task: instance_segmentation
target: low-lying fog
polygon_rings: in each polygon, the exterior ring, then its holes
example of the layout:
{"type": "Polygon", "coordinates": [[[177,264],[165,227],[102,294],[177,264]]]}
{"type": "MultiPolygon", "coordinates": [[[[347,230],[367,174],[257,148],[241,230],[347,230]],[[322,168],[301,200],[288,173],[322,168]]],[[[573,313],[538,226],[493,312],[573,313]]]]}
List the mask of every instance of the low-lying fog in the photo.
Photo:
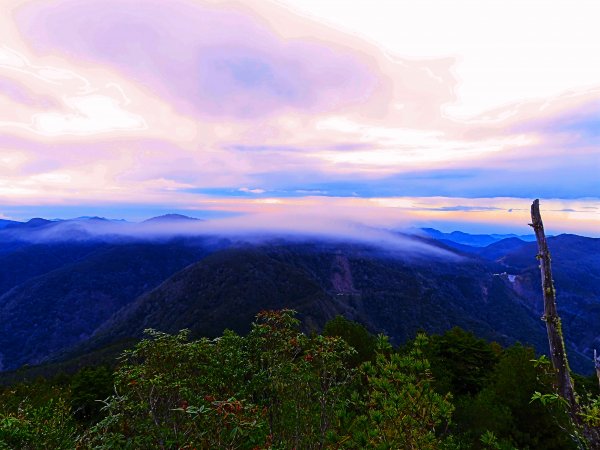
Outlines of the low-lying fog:
{"type": "Polygon", "coordinates": [[[243,215],[219,219],[203,220],[177,215],[160,216],[141,222],[130,222],[92,217],[63,220],[44,221],[36,219],[26,223],[11,224],[0,230],[0,240],[15,240],[39,243],[53,241],[86,240],[90,239],[107,241],[128,239],[147,240],[186,236],[206,236],[227,238],[236,241],[252,243],[259,243],[274,239],[283,239],[296,242],[307,241],[327,241],[361,243],[375,246],[387,250],[401,251],[405,253],[424,254],[440,257],[457,258],[455,254],[431,244],[419,236],[415,228],[410,228],[408,224],[399,222],[394,227],[380,223],[366,223],[353,218],[340,218],[325,214],[263,214],[243,215]]]}

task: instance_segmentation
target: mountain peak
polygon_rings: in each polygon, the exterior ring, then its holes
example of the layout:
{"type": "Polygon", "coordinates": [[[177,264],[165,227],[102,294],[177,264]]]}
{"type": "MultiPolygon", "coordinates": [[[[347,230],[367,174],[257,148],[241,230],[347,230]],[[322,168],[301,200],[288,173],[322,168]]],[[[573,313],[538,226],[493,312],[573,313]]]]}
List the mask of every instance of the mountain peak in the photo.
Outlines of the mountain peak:
{"type": "Polygon", "coordinates": [[[53,222],[47,219],[39,218],[33,218],[26,222],[11,221],[3,227],[7,229],[12,228],[34,228],[43,226],[53,222]]]}
{"type": "Polygon", "coordinates": [[[202,221],[202,219],[195,218],[179,214],[166,214],[161,216],[153,217],[142,222],[144,223],[165,222],[182,221],[202,221]]]}

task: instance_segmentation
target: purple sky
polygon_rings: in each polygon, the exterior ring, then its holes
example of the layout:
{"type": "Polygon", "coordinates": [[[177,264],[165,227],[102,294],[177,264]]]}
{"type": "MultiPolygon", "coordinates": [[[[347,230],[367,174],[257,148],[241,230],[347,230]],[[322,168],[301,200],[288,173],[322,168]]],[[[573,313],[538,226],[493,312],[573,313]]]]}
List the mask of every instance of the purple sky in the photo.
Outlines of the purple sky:
{"type": "Polygon", "coordinates": [[[600,51],[600,31],[592,22],[596,6],[591,3],[573,9],[565,2],[523,4],[511,1],[485,8],[463,0],[447,5],[406,1],[382,2],[297,1],[87,0],[7,0],[2,4],[0,59],[0,218],[63,217],[98,215],[136,220],[171,211],[199,217],[252,217],[263,226],[301,214],[349,220],[384,226],[437,226],[448,229],[527,231],[527,209],[532,198],[541,198],[546,220],[554,231],[597,235],[600,223],[600,51]]]}

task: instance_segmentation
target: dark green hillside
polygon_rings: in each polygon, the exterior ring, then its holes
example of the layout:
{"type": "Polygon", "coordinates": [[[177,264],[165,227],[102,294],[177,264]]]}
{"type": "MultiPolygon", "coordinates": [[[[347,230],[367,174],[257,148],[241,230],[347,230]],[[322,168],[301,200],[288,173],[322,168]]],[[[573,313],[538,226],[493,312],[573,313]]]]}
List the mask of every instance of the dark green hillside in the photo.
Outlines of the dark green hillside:
{"type": "Polygon", "coordinates": [[[358,247],[343,246],[319,248],[289,245],[267,250],[271,256],[303,269],[317,280],[322,287],[333,296],[344,299],[347,316],[368,325],[370,329],[388,334],[395,342],[401,343],[412,337],[420,330],[436,333],[443,332],[455,326],[460,326],[486,338],[496,340],[507,345],[516,341],[526,342],[542,349],[545,343],[544,328],[538,318],[521,305],[517,296],[503,281],[492,275],[495,265],[476,258],[459,257],[451,259],[425,256],[415,257],[410,254],[396,254],[358,247]]]}
{"type": "MultiPolygon", "coordinates": [[[[586,359],[591,360],[594,348],[600,348],[600,331],[597,318],[600,317],[600,239],[590,238],[572,235],[561,235],[549,238],[548,243],[552,257],[552,264],[554,281],[557,292],[557,303],[568,343],[586,359]]],[[[502,258],[503,263],[514,268],[513,273],[518,274],[512,287],[522,298],[525,305],[537,314],[541,315],[542,305],[540,301],[541,283],[539,271],[535,259],[536,248],[530,244],[508,254],[502,258]]]]}
{"type": "Polygon", "coordinates": [[[31,244],[19,242],[6,242],[2,244],[5,251],[0,253],[0,295],[29,279],[39,276],[81,259],[94,251],[107,247],[106,244],[90,242],[66,242],[31,244]]]}
{"type": "MultiPolygon", "coordinates": [[[[600,332],[596,321],[600,314],[600,239],[564,234],[547,239],[551,254],[554,280],[557,291],[557,302],[574,368],[588,374],[592,369],[591,360],[594,348],[600,348],[600,332]]],[[[461,251],[487,259],[497,264],[491,268],[497,275],[498,280],[503,281],[510,296],[514,297],[535,316],[541,317],[543,306],[541,299],[541,281],[538,265],[536,260],[537,246],[536,242],[528,242],[512,237],[491,244],[486,247],[472,247],[462,246],[461,251]]],[[[546,347],[542,344],[539,351],[546,351],[546,347]]]]}
{"type": "Polygon", "coordinates": [[[490,260],[496,260],[500,259],[509,253],[515,252],[526,246],[531,249],[531,243],[527,242],[515,237],[507,238],[489,245],[483,248],[479,248],[477,254],[481,257],[490,260]]]}
{"type": "Polygon", "coordinates": [[[546,342],[543,325],[537,316],[522,305],[513,290],[501,279],[492,275],[485,263],[478,260],[464,260],[454,261],[394,258],[372,249],[354,245],[312,244],[268,245],[217,252],[176,274],[152,291],[141,296],[102,325],[90,342],[78,351],[109,343],[113,339],[141,336],[144,328],[154,328],[170,332],[185,328],[191,329],[194,335],[215,336],[227,328],[240,332],[248,331],[253,315],[263,309],[291,307],[299,311],[305,327],[319,329],[325,321],[339,314],[362,323],[374,332],[386,332],[395,343],[401,343],[413,337],[417,331],[442,332],[458,325],[481,336],[507,345],[518,341],[531,344],[543,352],[546,342]]]}
{"type": "Polygon", "coordinates": [[[145,328],[153,328],[173,333],[186,327],[199,336],[217,336],[227,328],[240,332],[247,332],[254,317],[260,310],[290,307],[297,309],[306,327],[316,329],[321,328],[326,321],[342,311],[340,302],[327,295],[319,285],[302,271],[290,265],[272,258],[259,249],[251,248],[222,251],[211,255],[176,274],[152,291],[142,296],[103,325],[93,340],[103,343],[110,339],[142,335],[145,328]]]}
{"type": "Polygon", "coordinates": [[[3,322],[0,331],[0,352],[4,369],[14,369],[25,363],[34,364],[42,361],[55,352],[60,351],[86,339],[106,320],[122,307],[144,292],[152,289],[169,276],[204,255],[203,249],[174,241],[169,243],[142,243],[113,246],[97,251],[78,261],[66,265],[38,277],[30,279],[0,297],[0,316],[3,322]]]}
{"type": "Polygon", "coordinates": [[[83,369],[100,366],[115,367],[118,362],[118,358],[121,353],[127,349],[132,347],[139,341],[136,339],[128,339],[115,342],[107,346],[58,361],[45,362],[39,365],[30,366],[26,365],[14,370],[0,372],[0,386],[8,386],[20,383],[29,383],[41,378],[48,379],[59,378],[72,375],[83,369]]]}
{"type": "MultiPolygon", "coordinates": [[[[415,253],[402,247],[385,249],[339,242],[274,240],[254,245],[232,243],[224,239],[189,239],[168,242],[124,242],[85,247],[83,241],[62,243],[64,247],[32,245],[15,253],[13,267],[10,259],[3,260],[8,274],[13,270],[26,276],[53,264],[60,266],[22,283],[0,298],[0,312],[4,325],[0,331],[2,362],[5,370],[61,357],[77,344],[76,355],[119,338],[139,337],[145,327],[152,327],[173,332],[188,327],[197,335],[216,336],[228,327],[244,333],[254,314],[262,309],[290,307],[299,311],[307,327],[319,329],[327,319],[339,314],[363,324],[371,331],[387,333],[395,344],[404,342],[420,330],[441,333],[455,326],[460,326],[482,337],[508,345],[518,341],[533,345],[540,353],[548,350],[541,314],[541,288],[535,258],[535,244],[508,238],[476,250],[499,256],[496,262],[449,248],[442,243],[417,239],[416,243],[437,246],[445,255],[415,253]],[[194,261],[198,263],[178,273],[194,261]]],[[[590,349],[599,344],[597,328],[600,270],[598,239],[563,235],[550,239],[553,255],[559,310],[562,315],[573,369],[585,373],[591,370],[590,349]]]]}

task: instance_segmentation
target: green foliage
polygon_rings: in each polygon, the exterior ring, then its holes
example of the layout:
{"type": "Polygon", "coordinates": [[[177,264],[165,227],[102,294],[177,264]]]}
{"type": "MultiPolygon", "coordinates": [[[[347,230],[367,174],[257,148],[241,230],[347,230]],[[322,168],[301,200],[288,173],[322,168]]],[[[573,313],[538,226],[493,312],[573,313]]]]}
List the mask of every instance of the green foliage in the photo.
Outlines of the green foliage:
{"type": "Polygon", "coordinates": [[[555,403],[561,403],[565,405],[567,404],[565,399],[564,399],[555,393],[551,393],[543,394],[537,391],[535,391],[531,398],[531,401],[540,401],[542,405],[546,406],[555,403]]]}
{"type": "Polygon", "coordinates": [[[86,445],[96,448],[148,448],[155,443],[166,448],[251,448],[262,446],[309,448],[322,447],[336,436],[338,410],[343,403],[352,374],[347,361],[355,353],[342,339],[317,335],[310,338],[301,333],[292,310],[260,312],[249,336],[241,337],[230,331],[213,341],[205,339],[189,342],[187,331],[174,336],[149,330],[150,339],[143,340],[132,350],[124,354],[122,363],[116,373],[116,394],[106,402],[107,416],[90,430],[84,438],[86,445]]]}
{"type": "Polygon", "coordinates": [[[341,338],[357,351],[350,359],[350,363],[354,368],[366,361],[372,361],[375,355],[377,339],[362,325],[356,322],[351,321],[341,316],[337,316],[325,324],[322,334],[325,336],[336,336],[341,338]]]}
{"type": "Polygon", "coordinates": [[[457,407],[456,421],[465,434],[475,437],[490,431],[496,435],[500,444],[513,446],[517,448],[568,449],[574,446],[568,434],[564,432],[568,425],[568,420],[559,401],[553,397],[551,380],[543,367],[534,365],[534,353],[532,349],[517,344],[505,350],[493,370],[488,383],[473,397],[462,398],[457,407]],[[537,402],[531,402],[531,397],[537,393],[548,404],[548,408],[537,402]]]}
{"type": "MultiPolygon", "coordinates": [[[[252,442],[252,432],[261,425],[249,416],[254,406],[245,401],[239,401],[231,396],[226,381],[218,376],[227,373],[218,367],[219,358],[214,358],[215,353],[221,348],[220,344],[205,339],[189,342],[189,332],[183,331],[174,336],[147,329],[150,339],[142,340],[134,349],[124,353],[121,365],[115,373],[115,394],[105,402],[106,417],[92,428],[84,438],[85,444],[93,448],[182,448],[186,446],[206,448],[237,448],[242,442],[252,442]]],[[[225,340],[232,340],[230,335],[225,340]]]]}
{"type": "MultiPolygon", "coordinates": [[[[261,311],[246,337],[226,330],[220,338],[191,340],[186,330],[174,335],[147,329],[147,338],[123,353],[114,373],[107,367],[84,368],[72,376],[66,375],[0,389],[0,449],[84,448],[95,449],[259,449],[310,448],[385,449],[575,449],[563,403],[554,393],[547,358],[534,359],[534,350],[518,345],[503,349],[456,328],[439,337],[420,334],[402,349],[393,349],[385,336],[372,337],[362,326],[339,317],[328,323],[322,335],[302,333],[293,310],[261,311]]],[[[581,379],[587,391],[581,417],[592,426],[600,425],[600,408],[593,380],[581,379]]]]}
{"type": "Polygon", "coordinates": [[[250,352],[252,398],[267,410],[269,433],[275,446],[303,448],[322,447],[327,442],[335,439],[338,422],[336,418],[338,408],[343,405],[343,399],[353,375],[348,360],[356,353],[340,338],[317,335],[309,338],[299,331],[299,324],[292,310],[260,312],[247,339],[250,352]]]}
{"type": "MultiPolygon", "coordinates": [[[[571,374],[573,384],[577,389],[576,399],[579,406],[577,414],[579,414],[581,420],[576,423],[568,414],[570,407],[568,402],[557,393],[555,384],[549,393],[534,392],[531,398],[531,403],[537,403],[549,411],[559,411],[564,418],[562,421],[567,423],[564,427],[570,434],[573,442],[577,443],[578,448],[596,448],[591,442],[589,438],[589,431],[597,433],[600,428],[600,397],[598,388],[597,377],[593,376],[584,377],[576,374],[571,374]],[[587,431],[583,428],[588,427],[587,431]]],[[[549,360],[545,357],[541,357],[533,361],[537,368],[541,368],[547,379],[554,381],[555,372],[549,360]]],[[[558,415],[554,412],[555,417],[558,415]]]]}
{"type": "Polygon", "coordinates": [[[439,336],[433,336],[426,352],[432,361],[432,370],[435,377],[438,390],[443,392],[452,391],[455,395],[472,394],[480,391],[488,380],[498,360],[498,354],[501,350],[498,345],[491,344],[482,339],[477,338],[471,333],[456,327],[439,336]]]}
{"type": "Polygon", "coordinates": [[[377,343],[377,354],[374,362],[365,362],[361,368],[361,374],[365,379],[367,388],[365,393],[359,401],[361,413],[355,420],[353,427],[352,441],[348,443],[349,447],[358,448],[394,449],[398,448],[439,449],[443,442],[439,432],[443,432],[450,419],[453,408],[449,395],[440,395],[433,390],[429,363],[425,357],[423,350],[428,343],[425,335],[419,334],[408,354],[401,355],[393,351],[385,336],[380,336],[377,343]]]}
{"type": "Polygon", "coordinates": [[[600,397],[596,396],[587,396],[586,400],[582,404],[581,411],[581,415],[585,423],[593,427],[600,427],[600,397]]]}
{"type": "Polygon", "coordinates": [[[112,371],[108,366],[99,366],[97,367],[88,367],[84,368],[74,375],[71,381],[71,405],[76,418],[80,421],[90,423],[98,421],[101,417],[102,400],[106,399],[113,393],[114,379],[112,371]]]}
{"type": "Polygon", "coordinates": [[[9,411],[3,411],[0,415],[0,449],[20,449],[25,450],[32,449],[73,449],[76,444],[76,426],[68,402],[61,397],[51,399],[40,405],[34,405],[27,399],[22,400],[16,409],[9,411]]]}
{"type": "Polygon", "coordinates": [[[214,341],[204,339],[190,342],[186,331],[174,336],[149,330],[150,339],[143,340],[132,350],[125,353],[115,375],[116,393],[106,403],[106,416],[85,434],[81,442],[92,448],[198,448],[309,448],[341,447],[352,448],[397,448],[407,445],[434,449],[441,441],[436,432],[438,427],[449,420],[452,408],[448,398],[434,391],[427,361],[422,351],[427,338],[419,336],[412,351],[405,355],[395,353],[385,338],[380,337],[373,362],[367,362],[358,369],[352,367],[356,352],[341,337],[319,335],[307,336],[300,332],[293,310],[261,312],[247,337],[241,337],[230,331],[214,341]]]}
{"type": "Polygon", "coordinates": [[[530,401],[536,391],[544,395],[552,395],[552,377],[548,369],[547,358],[543,357],[536,360],[532,349],[517,344],[503,350],[498,344],[486,342],[463,330],[455,328],[440,336],[432,336],[425,351],[430,361],[436,389],[441,394],[452,392],[455,409],[450,431],[464,448],[497,448],[487,441],[481,441],[482,436],[493,436],[498,448],[523,448],[568,449],[574,447],[568,431],[568,421],[563,408],[553,404],[550,409],[530,401]]]}

